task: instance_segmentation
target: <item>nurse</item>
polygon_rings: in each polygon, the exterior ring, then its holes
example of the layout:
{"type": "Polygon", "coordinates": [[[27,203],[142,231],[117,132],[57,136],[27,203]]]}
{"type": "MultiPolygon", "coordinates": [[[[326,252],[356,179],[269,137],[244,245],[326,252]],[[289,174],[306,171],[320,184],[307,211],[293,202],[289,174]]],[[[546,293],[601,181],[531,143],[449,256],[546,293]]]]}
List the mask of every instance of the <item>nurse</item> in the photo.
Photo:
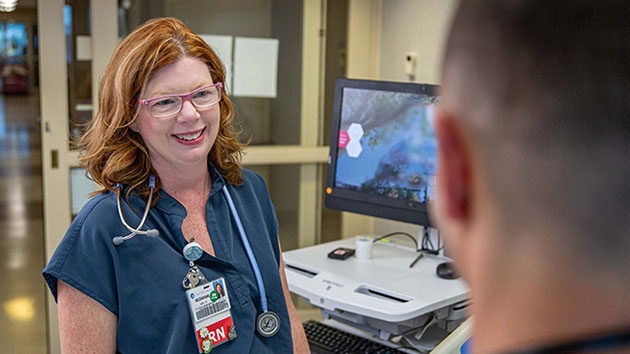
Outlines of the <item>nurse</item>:
{"type": "Polygon", "coordinates": [[[116,48],[100,81],[98,110],[86,135],[82,138],[80,160],[92,179],[104,188],[85,205],[74,220],[42,274],[58,304],[61,352],[183,353],[207,352],[256,353],[309,352],[302,326],[290,297],[283,268],[275,211],[262,177],[239,166],[243,147],[231,125],[234,109],[225,92],[225,70],[217,55],[201,38],[175,18],[149,20],[125,38],[116,48]],[[141,231],[151,230],[148,237],[142,234],[120,241],[129,231],[121,221],[121,216],[132,229],[141,224],[146,209],[146,219],[141,231]],[[222,285],[220,295],[213,287],[217,282],[222,285]]]}

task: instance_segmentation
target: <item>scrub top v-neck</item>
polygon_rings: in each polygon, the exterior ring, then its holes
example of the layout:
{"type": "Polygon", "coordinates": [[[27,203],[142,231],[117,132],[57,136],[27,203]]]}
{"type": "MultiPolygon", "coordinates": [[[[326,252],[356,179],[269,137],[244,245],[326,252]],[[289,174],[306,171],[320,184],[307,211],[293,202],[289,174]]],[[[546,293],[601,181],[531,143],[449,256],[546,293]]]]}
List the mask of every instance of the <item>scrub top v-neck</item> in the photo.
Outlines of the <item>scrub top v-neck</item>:
{"type": "MultiPolygon", "coordinates": [[[[159,238],[137,236],[118,246],[113,246],[112,237],[129,233],[118,218],[115,193],[103,193],[90,200],[75,219],[43,272],[45,278],[56,299],[56,283],[59,278],[94,299],[118,316],[117,341],[118,351],[124,353],[167,353],[197,353],[192,324],[182,282],[190,266],[181,253],[187,242],[180,229],[186,214],[185,207],[166,193],[160,190],[157,205],[150,209],[144,229],[159,229],[159,238]]],[[[279,274],[278,223],[265,184],[260,176],[248,170],[243,170],[243,184],[239,186],[228,185],[214,167],[210,166],[212,185],[206,208],[206,221],[215,252],[214,258],[205,252],[196,263],[207,279],[224,278],[230,295],[237,338],[212,350],[212,352],[265,353],[293,352],[290,323],[279,274]],[[281,328],[273,337],[260,337],[255,328],[256,318],[261,308],[261,301],[253,272],[226,200],[220,190],[226,184],[239,214],[264,281],[269,309],[279,315],[281,328]]],[[[146,205],[140,198],[131,195],[128,203],[123,203],[123,212],[130,225],[137,225],[146,205]]]]}

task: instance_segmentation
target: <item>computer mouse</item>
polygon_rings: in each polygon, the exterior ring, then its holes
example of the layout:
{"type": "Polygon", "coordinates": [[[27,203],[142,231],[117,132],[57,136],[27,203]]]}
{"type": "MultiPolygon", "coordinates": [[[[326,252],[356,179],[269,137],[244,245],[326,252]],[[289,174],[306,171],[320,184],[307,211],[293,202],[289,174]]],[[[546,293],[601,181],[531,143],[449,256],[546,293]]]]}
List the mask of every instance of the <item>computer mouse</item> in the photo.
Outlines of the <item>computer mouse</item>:
{"type": "Polygon", "coordinates": [[[446,279],[451,279],[449,280],[460,278],[459,274],[457,274],[454,268],[454,263],[452,262],[443,262],[438,265],[436,269],[436,273],[439,278],[446,279]]]}

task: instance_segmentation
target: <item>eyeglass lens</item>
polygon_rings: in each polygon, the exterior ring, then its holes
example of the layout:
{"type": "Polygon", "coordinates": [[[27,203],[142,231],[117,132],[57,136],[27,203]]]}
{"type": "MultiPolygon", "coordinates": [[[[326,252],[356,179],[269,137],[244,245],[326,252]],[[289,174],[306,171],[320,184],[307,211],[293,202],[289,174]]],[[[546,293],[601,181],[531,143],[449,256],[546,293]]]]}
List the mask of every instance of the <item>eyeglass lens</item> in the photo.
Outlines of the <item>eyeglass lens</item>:
{"type": "MultiPolygon", "coordinates": [[[[183,100],[181,96],[172,95],[174,96],[168,96],[149,102],[149,109],[152,115],[156,117],[164,117],[176,114],[181,110],[183,104],[183,100]]],[[[196,108],[207,108],[219,102],[221,97],[220,90],[217,86],[208,86],[210,87],[203,88],[191,94],[190,98],[196,108]]]]}

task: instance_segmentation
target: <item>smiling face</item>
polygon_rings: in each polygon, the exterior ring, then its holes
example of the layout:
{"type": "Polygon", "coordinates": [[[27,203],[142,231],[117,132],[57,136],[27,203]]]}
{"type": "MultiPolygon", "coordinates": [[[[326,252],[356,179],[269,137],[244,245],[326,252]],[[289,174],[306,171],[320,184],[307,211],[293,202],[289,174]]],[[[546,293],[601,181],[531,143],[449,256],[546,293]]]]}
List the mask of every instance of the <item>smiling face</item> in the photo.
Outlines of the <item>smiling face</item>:
{"type": "MultiPolygon", "coordinates": [[[[139,115],[130,127],[141,135],[148,149],[152,166],[158,170],[165,172],[180,173],[187,168],[196,167],[205,168],[208,159],[208,155],[215,141],[218,132],[220,120],[220,109],[218,103],[208,108],[197,110],[190,100],[184,100],[182,110],[173,116],[162,118],[153,117],[146,106],[141,107],[139,115]]],[[[187,94],[201,87],[214,84],[207,65],[200,59],[187,56],[183,56],[173,63],[166,66],[157,71],[148,82],[139,99],[144,100],[165,95],[178,94],[187,94]]]]}

